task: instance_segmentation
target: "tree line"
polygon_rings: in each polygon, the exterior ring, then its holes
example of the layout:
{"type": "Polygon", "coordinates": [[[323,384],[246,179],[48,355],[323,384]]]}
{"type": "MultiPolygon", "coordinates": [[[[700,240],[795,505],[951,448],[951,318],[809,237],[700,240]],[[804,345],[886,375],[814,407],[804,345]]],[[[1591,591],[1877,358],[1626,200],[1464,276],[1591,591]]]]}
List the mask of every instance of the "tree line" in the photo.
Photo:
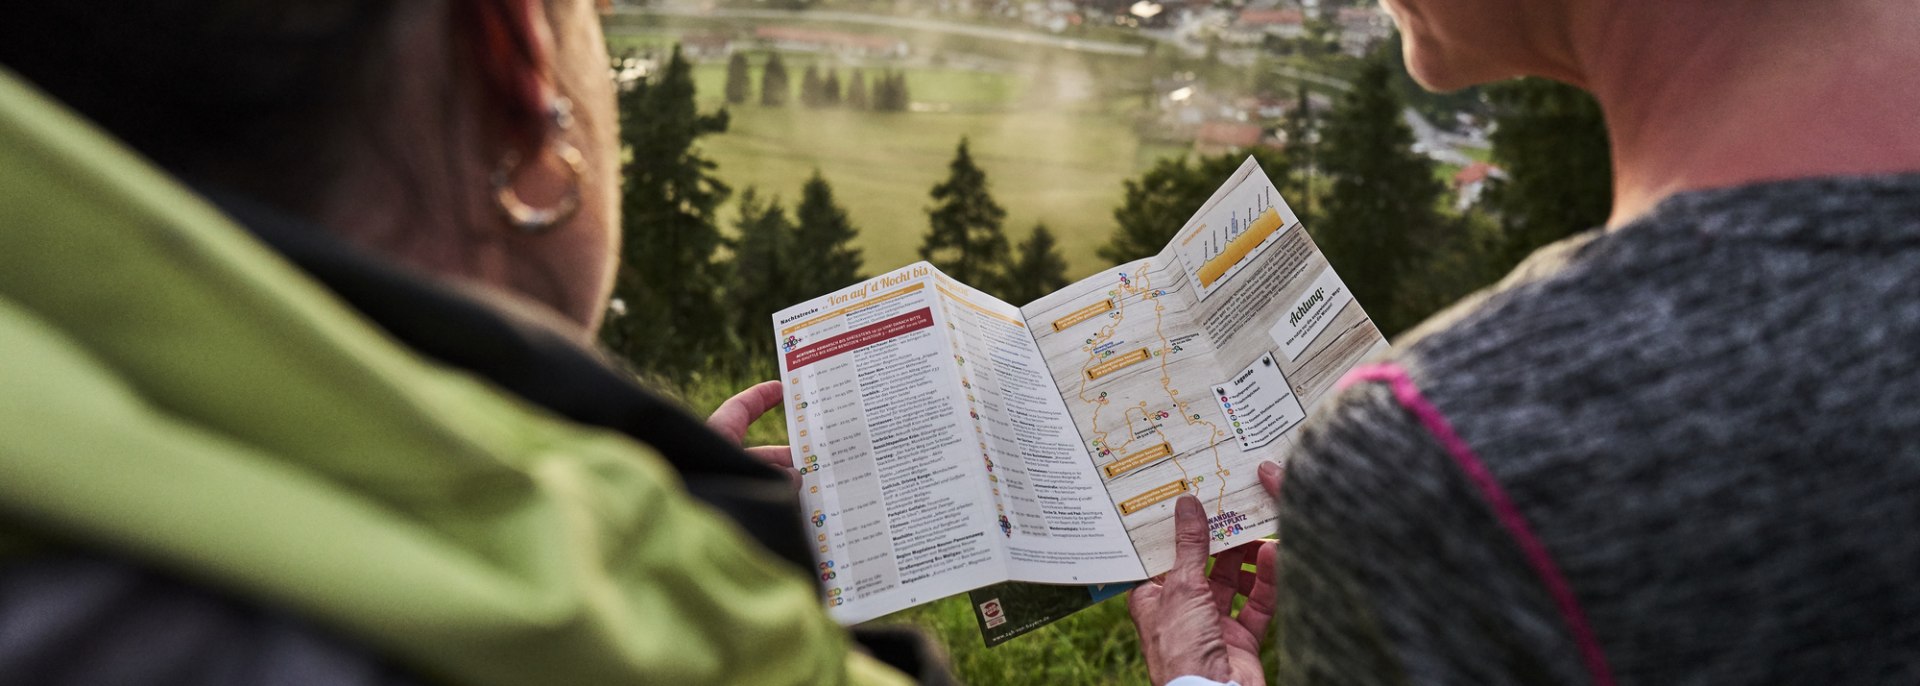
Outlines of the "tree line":
{"type": "MultiPolygon", "coordinates": [[[[1155,254],[1250,153],[1274,179],[1315,240],[1384,333],[1394,335],[1491,282],[1538,247],[1604,223],[1611,202],[1608,146],[1597,105],[1578,89],[1539,80],[1497,85],[1487,92],[1496,117],[1492,160],[1508,171],[1507,180],[1494,179],[1478,207],[1454,212],[1434,161],[1416,150],[1392,84],[1391,54],[1373,56],[1325,116],[1315,114],[1304,89],[1281,127],[1290,142],[1284,151],[1264,148],[1209,157],[1164,159],[1125,184],[1112,233],[1096,254],[1113,264],[1155,254]]],[[[732,238],[724,236],[716,209],[733,193],[693,144],[698,138],[726,131],[728,113],[701,114],[695,109],[691,68],[676,49],[664,67],[648,79],[623,86],[619,97],[624,148],[623,264],[616,281],[616,309],[601,332],[604,344],[636,368],[671,383],[685,383],[701,372],[764,377],[774,355],[772,312],[858,281],[865,276],[856,227],[818,170],[804,183],[790,211],[778,193],[743,188],[732,238]]],[[[1037,224],[1016,244],[1006,235],[1006,212],[993,197],[989,177],[962,138],[943,180],[931,188],[920,255],[952,277],[1019,305],[1068,285],[1066,265],[1052,232],[1037,224]]],[[[834,75],[815,76],[822,99],[834,75]]],[[[734,103],[735,86],[730,76],[727,97],[734,103]]]]}
{"type": "MultiPolygon", "coordinates": [[[[909,110],[911,98],[904,72],[886,69],[875,75],[870,86],[864,69],[853,68],[844,84],[838,68],[821,69],[810,63],[803,72],[798,95],[800,104],[815,108],[843,107],[848,109],[896,112],[909,110]]],[[[758,101],[764,107],[781,107],[788,104],[793,88],[787,66],[778,53],[771,53],[763,64],[758,101]]],[[[727,102],[734,107],[747,104],[753,92],[750,62],[745,53],[736,52],[729,58],[724,93],[727,102]]]]}

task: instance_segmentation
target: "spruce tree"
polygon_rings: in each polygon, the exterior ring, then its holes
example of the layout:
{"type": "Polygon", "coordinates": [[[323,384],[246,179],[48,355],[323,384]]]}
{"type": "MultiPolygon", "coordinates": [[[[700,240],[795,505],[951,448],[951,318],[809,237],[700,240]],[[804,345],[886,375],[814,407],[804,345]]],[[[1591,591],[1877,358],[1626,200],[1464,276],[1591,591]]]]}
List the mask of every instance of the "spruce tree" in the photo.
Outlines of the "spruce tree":
{"type": "Polygon", "coordinates": [[[795,211],[798,226],[797,235],[796,263],[804,266],[804,275],[799,278],[800,297],[815,297],[862,280],[862,251],[854,245],[859,233],[849,219],[847,211],[836,202],[831,187],[816,168],[803,187],[801,201],[795,211]]]}
{"type": "Polygon", "coordinates": [[[876,79],[873,89],[872,101],[874,111],[905,111],[909,109],[910,99],[904,72],[890,71],[883,74],[876,79]]]}
{"type": "Polygon", "coordinates": [[[724,90],[726,101],[731,105],[741,105],[746,103],[750,92],[749,64],[744,53],[735,52],[729,59],[724,90]]]}
{"type": "Polygon", "coordinates": [[[870,108],[869,95],[865,78],[862,70],[855,68],[852,73],[846,88],[843,100],[850,109],[863,110],[870,108]]]}
{"type": "Polygon", "coordinates": [[[761,105],[771,107],[785,106],[790,96],[791,90],[788,72],[778,53],[771,53],[763,68],[761,87],[761,105]]]}
{"type": "Polygon", "coordinates": [[[841,83],[837,69],[829,70],[821,85],[820,99],[824,106],[833,107],[838,106],[841,102],[841,83]]]}
{"type": "Polygon", "coordinates": [[[1293,110],[1287,113],[1281,125],[1287,140],[1287,157],[1293,173],[1284,179],[1276,179],[1292,208],[1304,225],[1312,226],[1316,201],[1315,194],[1317,143],[1316,139],[1318,124],[1312,112],[1309,94],[1305,84],[1298,85],[1298,100],[1293,110]]]}
{"type": "MultiPolygon", "coordinates": [[[[800,244],[796,230],[777,197],[763,200],[754,188],[746,188],[741,195],[735,237],[728,242],[734,256],[731,263],[731,286],[727,292],[727,306],[733,315],[734,333],[742,343],[747,360],[763,363],[775,353],[771,320],[774,312],[812,295],[800,284],[809,268],[797,255],[800,244]]],[[[757,372],[750,363],[737,371],[757,372]]]]}
{"type": "Polygon", "coordinates": [[[802,104],[808,107],[821,107],[824,103],[822,92],[822,83],[817,67],[810,64],[805,69],[800,88],[800,99],[802,104]]]}
{"type": "Polygon", "coordinates": [[[1609,141],[1599,105],[1590,95],[1574,87],[1542,79],[1527,79],[1490,86],[1486,92],[1494,108],[1493,161],[1505,171],[1508,178],[1491,180],[1483,202],[1498,216],[1504,239],[1503,256],[1509,266],[1544,245],[1577,232],[1605,224],[1613,202],[1609,141]]]}
{"type": "Polygon", "coordinates": [[[911,96],[906,76],[903,70],[895,73],[892,94],[894,101],[893,111],[905,112],[909,110],[911,105],[911,96]]]}
{"type": "Polygon", "coordinates": [[[1035,225],[1028,239],[1018,245],[1007,278],[1005,296],[1008,301],[1017,304],[1025,304],[1069,285],[1066,262],[1059,252],[1054,236],[1044,223],[1035,225]]]}
{"type": "Polygon", "coordinates": [[[1162,159],[1138,178],[1124,181],[1123,204],[1113,212],[1116,226],[1107,243],[1096,249],[1096,256],[1115,264],[1158,254],[1201,206],[1251,154],[1271,178],[1286,178],[1289,166],[1283,156],[1263,147],[1246,151],[1219,155],[1190,162],[1185,158],[1162,159]]]}
{"type": "Polygon", "coordinates": [[[714,316],[722,271],[713,258],[722,241],[714,211],[730,192],[729,187],[713,176],[714,164],[694,149],[698,138],[727,130],[727,113],[702,114],[697,111],[691,69],[676,46],[665,68],[650,80],[637,81],[619,94],[621,136],[626,155],[622,196],[622,265],[616,277],[615,294],[626,313],[609,319],[601,332],[604,343],[639,368],[678,383],[706,366],[708,356],[726,348],[729,331],[714,316]]]}
{"type": "Polygon", "coordinates": [[[1319,158],[1321,171],[1331,184],[1316,224],[1309,227],[1322,250],[1385,334],[1393,335],[1412,323],[1398,303],[1403,272],[1412,266],[1415,242],[1445,230],[1437,208],[1446,189],[1436,177],[1432,161],[1412,151],[1415,136],[1402,117],[1404,107],[1390,86],[1391,69],[1385,60],[1399,57],[1380,50],[1364,63],[1351,91],[1343,95],[1323,126],[1319,158]]]}
{"type": "Polygon", "coordinates": [[[871,102],[871,108],[875,111],[891,111],[893,81],[891,72],[883,71],[875,77],[872,85],[871,102]]]}
{"type": "Polygon", "coordinates": [[[976,288],[996,295],[1004,292],[1004,269],[1008,256],[1008,243],[1002,227],[1006,211],[991,198],[985,172],[976,165],[970,153],[968,139],[962,138],[951,163],[949,178],[933,187],[930,195],[935,205],[927,209],[931,228],[925,236],[919,253],[922,257],[950,276],[976,288]]]}

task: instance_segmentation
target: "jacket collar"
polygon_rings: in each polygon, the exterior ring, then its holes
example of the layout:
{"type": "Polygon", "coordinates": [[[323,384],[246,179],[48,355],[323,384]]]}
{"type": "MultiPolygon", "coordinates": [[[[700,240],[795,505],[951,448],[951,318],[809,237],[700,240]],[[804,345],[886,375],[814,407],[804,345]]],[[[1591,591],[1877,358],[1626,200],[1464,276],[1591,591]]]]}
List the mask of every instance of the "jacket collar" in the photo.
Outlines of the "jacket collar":
{"type": "Polygon", "coordinates": [[[333,237],[320,227],[264,203],[222,189],[195,184],[201,194],[261,240],[405,346],[431,360],[478,376],[516,397],[575,422],[620,432],[655,449],[681,476],[690,493],[725,514],[762,545],[787,560],[810,570],[812,562],[802,530],[799,503],[787,477],[725,441],[682,409],[641,387],[632,376],[544,319],[489,301],[487,295],[435,280],[333,237]]]}

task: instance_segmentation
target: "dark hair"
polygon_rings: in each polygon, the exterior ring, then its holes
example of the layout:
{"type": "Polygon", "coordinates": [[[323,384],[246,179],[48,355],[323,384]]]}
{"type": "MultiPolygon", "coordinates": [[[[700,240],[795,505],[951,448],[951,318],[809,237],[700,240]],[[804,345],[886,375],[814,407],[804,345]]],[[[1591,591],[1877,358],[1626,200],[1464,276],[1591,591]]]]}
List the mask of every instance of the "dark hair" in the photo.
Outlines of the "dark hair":
{"type": "Polygon", "coordinates": [[[43,0],[15,3],[0,22],[0,63],[176,173],[228,183],[238,180],[274,200],[292,203],[308,202],[295,189],[329,178],[338,162],[336,142],[353,110],[377,96],[370,74],[398,0],[43,0]]]}

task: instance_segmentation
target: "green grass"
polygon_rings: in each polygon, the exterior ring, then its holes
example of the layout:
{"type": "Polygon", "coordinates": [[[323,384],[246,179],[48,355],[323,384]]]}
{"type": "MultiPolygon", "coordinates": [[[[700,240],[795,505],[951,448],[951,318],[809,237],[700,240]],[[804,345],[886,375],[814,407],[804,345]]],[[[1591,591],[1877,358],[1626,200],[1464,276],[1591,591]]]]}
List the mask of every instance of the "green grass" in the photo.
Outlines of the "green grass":
{"type": "MultiPolygon", "coordinates": [[[[1008,210],[1005,227],[1011,241],[1022,241],[1036,222],[1044,222],[1056,233],[1073,278],[1088,275],[1108,266],[1093,254],[1112,231],[1112,210],[1122,202],[1122,181],[1166,155],[1184,153],[1184,148],[1141,145],[1124,110],[1092,97],[1068,104],[1050,100],[1059,77],[919,66],[905,70],[914,102],[934,111],[887,113],[808,108],[794,104],[779,108],[760,107],[755,100],[728,109],[733,118],[729,132],[702,140],[701,149],[718,163],[718,176],[737,189],[752,185],[791,201],[815,167],[822,171],[860,229],[868,273],[881,272],[919,259],[917,249],[926,230],[930,188],[945,178],[956,144],[966,136],[978,164],[987,172],[994,197],[1008,210]]],[[[703,110],[721,108],[725,65],[701,64],[695,72],[703,110]]],[[[729,229],[736,212],[730,202],[720,214],[729,229]]],[[[789,71],[804,70],[804,59],[793,59],[789,71]]],[[[841,68],[842,79],[850,78],[850,68],[841,68]]]]}
{"type": "MultiPolygon", "coordinates": [[[[944,179],[957,142],[967,136],[977,163],[987,172],[994,197],[1008,212],[1004,226],[1013,244],[1025,239],[1036,222],[1045,222],[1056,235],[1073,279],[1109,267],[1093,254],[1113,230],[1112,210],[1122,202],[1122,182],[1165,156],[1186,153],[1185,147],[1141,144],[1131,125],[1137,98],[1109,94],[1098,77],[1074,59],[1020,65],[1001,71],[921,65],[904,67],[914,104],[928,111],[886,113],[806,108],[795,101],[782,108],[767,108],[757,105],[763,55],[753,53],[750,103],[728,108],[733,120],[728,132],[702,139],[700,149],[718,164],[717,176],[738,190],[754,185],[764,194],[777,194],[791,206],[804,180],[817,168],[824,174],[860,231],[867,273],[877,273],[918,260],[918,247],[926,230],[930,188],[944,179]]],[[[724,106],[725,63],[709,62],[695,65],[695,82],[701,109],[711,112],[724,106]]],[[[665,29],[625,29],[608,37],[612,50],[663,50],[670,47],[677,32],[665,29]]],[[[783,55],[795,85],[815,55],[783,55]]],[[[738,213],[731,200],[719,210],[722,227],[730,231],[738,213]]],[[[852,65],[835,65],[844,81],[851,78],[852,65]]],[[[868,83],[884,65],[867,65],[868,83]]]]}
{"type": "MultiPolygon", "coordinates": [[[[731,131],[702,141],[701,148],[718,163],[720,177],[737,188],[754,186],[792,201],[812,169],[820,168],[860,229],[869,274],[918,260],[917,249],[926,231],[930,189],[945,178],[956,144],[967,136],[977,162],[988,174],[993,195],[1008,211],[1005,225],[1011,240],[1022,240],[1035,222],[1044,221],[1055,231],[1074,277],[1090,274],[1105,266],[1092,254],[1112,230],[1112,209],[1121,202],[1122,181],[1135,172],[1137,143],[1126,124],[1108,119],[1033,114],[967,113],[879,113],[748,107],[734,109],[731,131]]],[[[730,207],[721,211],[729,226],[735,214],[730,207]]]]}

